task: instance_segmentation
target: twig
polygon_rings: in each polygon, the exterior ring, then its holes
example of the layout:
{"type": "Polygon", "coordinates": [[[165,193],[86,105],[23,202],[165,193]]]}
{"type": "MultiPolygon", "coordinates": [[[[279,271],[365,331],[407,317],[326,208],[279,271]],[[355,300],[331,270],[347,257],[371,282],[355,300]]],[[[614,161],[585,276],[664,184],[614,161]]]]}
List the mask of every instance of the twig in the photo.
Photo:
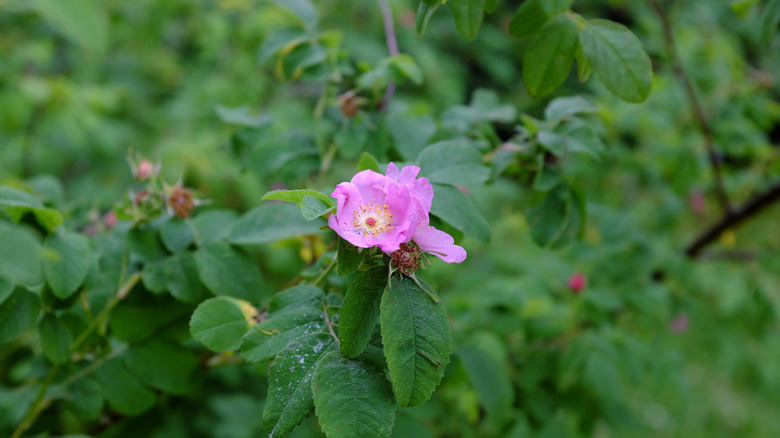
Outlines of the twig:
{"type": "Polygon", "coordinates": [[[767,207],[780,200],[780,181],[761,193],[733,212],[724,216],[719,222],[707,230],[696,239],[686,250],[686,255],[692,258],[696,258],[704,248],[717,239],[722,232],[737,225],[747,219],[755,215],[767,207]]]}
{"type": "Polygon", "coordinates": [[[710,163],[714,174],[717,197],[723,211],[727,216],[732,214],[732,207],[722,179],[720,163],[716,155],[713,136],[702,106],[697,96],[691,81],[684,68],[676,47],[672,27],[665,12],[657,0],[649,0],[662,22],[667,50],[673,64],[674,72],[684,87],[692,110],[704,139],[705,145],[710,163]]]}
{"type": "Polygon", "coordinates": [[[335,254],[332,261],[329,265],[317,278],[313,283],[310,283],[314,286],[318,286],[320,282],[324,280],[327,276],[333,270],[337,263],[338,258],[335,254]]]}
{"type": "MultiPolygon", "coordinates": [[[[382,15],[387,47],[391,56],[395,56],[400,53],[395,32],[394,23],[392,13],[387,0],[377,0],[382,15]]],[[[389,82],[381,105],[383,110],[387,108],[395,90],[395,83],[391,79],[389,82]]]]}
{"type": "Polygon", "coordinates": [[[335,339],[337,343],[340,343],[339,339],[336,335],[333,329],[331,324],[332,324],[330,320],[327,312],[327,308],[323,308],[323,314],[329,331],[333,338],[335,339]]]}
{"type": "MultiPolygon", "coordinates": [[[[117,293],[96,318],[92,320],[88,326],[72,344],[70,351],[75,351],[100,324],[108,315],[113,307],[123,299],[141,278],[141,273],[136,273],[130,277],[119,289],[117,293]]],[[[45,407],[51,400],[44,401],[44,397],[53,379],[61,365],[54,365],[49,371],[39,392],[35,399],[28,409],[23,419],[10,438],[19,438],[32,424],[45,407]]]]}

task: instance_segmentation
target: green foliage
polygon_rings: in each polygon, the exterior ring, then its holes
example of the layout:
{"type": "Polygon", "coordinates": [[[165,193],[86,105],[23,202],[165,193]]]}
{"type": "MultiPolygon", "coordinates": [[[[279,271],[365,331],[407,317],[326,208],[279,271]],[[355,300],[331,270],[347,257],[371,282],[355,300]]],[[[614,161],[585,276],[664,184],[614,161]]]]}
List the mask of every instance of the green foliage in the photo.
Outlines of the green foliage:
{"type": "Polygon", "coordinates": [[[256,323],[255,318],[257,311],[246,301],[228,297],[215,297],[201,303],[192,315],[190,322],[190,332],[194,339],[202,343],[211,349],[218,352],[235,349],[240,345],[241,337],[256,323]]]}
{"type": "Polygon", "coordinates": [[[339,331],[340,350],[347,357],[353,359],[357,358],[364,352],[370,341],[379,319],[380,311],[380,305],[384,291],[387,286],[387,269],[383,266],[374,266],[363,272],[354,280],[347,290],[340,310],[339,331]]]}
{"type": "MultiPolygon", "coordinates": [[[[382,297],[381,306],[382,337],[390,376],[396,401],[400,406],[418,406],[427,401],[443,376],[445,367],[449,361],[452,350],[452,339],[449,321],[442,305],[433,301],[415,281],[405,277],[399,280],[394,279],[382,297]]],[[[420,281],[421,286],[430,292],[430,286],[420,281]]]]}

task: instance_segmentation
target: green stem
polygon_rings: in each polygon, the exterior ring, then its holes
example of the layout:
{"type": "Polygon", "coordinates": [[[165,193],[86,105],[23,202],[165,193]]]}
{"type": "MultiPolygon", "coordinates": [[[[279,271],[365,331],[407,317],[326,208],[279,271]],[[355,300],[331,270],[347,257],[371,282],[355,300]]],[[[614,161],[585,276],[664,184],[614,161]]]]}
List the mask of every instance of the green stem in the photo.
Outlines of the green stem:
{"type": "Polygon", "coordinates": [[[334,255],[334,257],[332,261],[329,265],[312,284],[312,285],[316,286],[320,284],[332,271],[336,265],[337,263],[337,259],[338,259],[337,255],[334,255]]]}
{"type": "MultiPolygon", "coordinates": [[[[71,347],[71,351],[75,351],[100,324],[107,317],[110,312],[120,301],[126,297],[129,292],[138,282],[141,278],[141,273],[135,273],[120,287],[117,293],[96,318],[92,320],[86,329],[74,342],[71,347]]],[[[49,372],[45,379],[41,389],[19,425],[10,438],[19,438],[23,432],[29,428],[37,417],[48,404],[48,401],[44,403],[44,397],[53,379],[61,365],[54,365],[49,372]]],[[[124,349],[118,349],[113,353],[108,355],[104,359],[93,364],[67,380],[64,384],[66,386],[91,372],[107,360],[124,351],[124,349]]]]}

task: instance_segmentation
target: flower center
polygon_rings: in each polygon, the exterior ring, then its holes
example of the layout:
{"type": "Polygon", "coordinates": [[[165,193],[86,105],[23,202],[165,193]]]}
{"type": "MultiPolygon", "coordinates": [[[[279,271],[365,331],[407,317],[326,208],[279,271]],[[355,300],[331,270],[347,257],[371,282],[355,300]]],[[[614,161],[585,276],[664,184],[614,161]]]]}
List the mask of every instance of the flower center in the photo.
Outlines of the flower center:
{"type": "Polygon", "coordinates": [[[381,233],[392,230],[393,219],[393,215],[387,204],[377,205],[372,202],[360,206],[354,210],[353,217],[353,226],[364,235],[376,237],[381,233]]]}

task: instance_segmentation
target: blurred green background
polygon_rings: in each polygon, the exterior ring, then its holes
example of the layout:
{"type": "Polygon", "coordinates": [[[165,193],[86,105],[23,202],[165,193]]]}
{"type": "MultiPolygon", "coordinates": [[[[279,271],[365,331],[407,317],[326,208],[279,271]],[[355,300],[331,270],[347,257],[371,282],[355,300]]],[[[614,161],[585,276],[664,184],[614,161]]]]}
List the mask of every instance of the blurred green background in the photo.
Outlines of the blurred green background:
{"type": "MultiPolygon", "coordinates": [[[[448,7],[434,15],[423,38],[415,32],[416,1],[391,1],[400,50],[412,56],[424,75],[423,84],[400,83],[386,114],[399,119],[370,149],[382,161],[406,158],[390,145],[417,129],[410,120],[423,120],[446,132],[453,109],[468,104],[475,89],[489,89],[518,112],[539,118],[551,98],[582,93],[598,108],[591,118],[607,148],[601,159],[575,154],[561,164],[587,193],[588,219],[583,239],[559,250],[540,249],[531,239],[525,214],[535,195],[523,178],[497,176],[488,185],[470,188],[469,195],[490,224],[494,235],[487,246],[465,238],[469,258],[460,266],[437,262],[423,275],[439,293],[453,320],[456,354],[431,402],[419,408],[399,410],[394,437],[641,437],[774,437],[780,435],[780,324],[780,206],[774,206],[720,238],[707,258],[689,260],[683,248],[720,217],[703,139],[666,52],[661,22],[647,2],[576,0],[572,8],[583,16],[608,18],[625,24],[641,39],[653,62],[655,75],[652,96],[642,104],[621,103],[595,80],[582,84],[573,76],[550,97],[535,101],[524,90],[520,76],[526,41],[512,39],[505,27],[520,2],[500,2],[472,43],[458,36],[448,7]],[[566,283],[578,271],[588,279],[584,291],[575,294],[566,283]]],[[[0,184],[28,189],[65,214],[68,226],[82,229],[122,200],[133,181],[125,157],[136,152],[161,163],[166,180],[182,179],[213,207],[247,211],[273,186],[329,188],[353,175],[358,158],[337,154],[325,167],[315,139],[339,126],[314,116],[322,84],[315,77],[290,80],[272,61],[258,62],[259,49],[275,32],[297,25],[297,17],[272,1],[242,0],[33,1],[0,0],[0,184]],[[247,158],[234,134],[242,127],[263,125],[266,144],[257,156],[247,158]],[[269,169],[267,159],[283,165],[269,169]]],[[[679,53],[707,113],[723,167],[725,187],[736,204],[780,181],[780,40],[775,29],[762,29],[765,1],[680,1],[664,3],[674,27],[679,53]]],[[[204,371],[187,397],[167,397],[138,418],[121,418],[106,411],[98,423],[83,423],[69,414],[50,413],[34,433],[84,432],[100,436],[203,437],[250,437],[263,433],[260,418],[265,392],[264,370],[238,364],[204,371]]],[[[336,31],[340,39],[337,61],[346,74],[387,57],[381,14],[375,1],[324,0],[317,3],[320,31],[336,31]]],[[[294,249],[281,245],[256,251],[270,284],[281,288],[306,264],[294,249]]],[[[34,371],[0,354],[0,418],[13,419],[17,388],[34,371]]],[[[516,119],[491,124],[501,141],[513,136],[516,119]]],[[[315,418],[308,419],[291,437],[319,436],[315,418]]],[[[325,102],[325,111],[338,112],[338,101],[325,102]]]]}

